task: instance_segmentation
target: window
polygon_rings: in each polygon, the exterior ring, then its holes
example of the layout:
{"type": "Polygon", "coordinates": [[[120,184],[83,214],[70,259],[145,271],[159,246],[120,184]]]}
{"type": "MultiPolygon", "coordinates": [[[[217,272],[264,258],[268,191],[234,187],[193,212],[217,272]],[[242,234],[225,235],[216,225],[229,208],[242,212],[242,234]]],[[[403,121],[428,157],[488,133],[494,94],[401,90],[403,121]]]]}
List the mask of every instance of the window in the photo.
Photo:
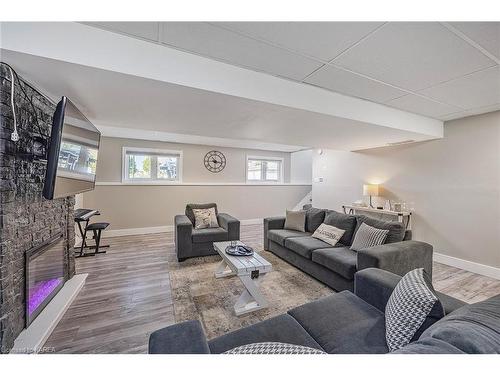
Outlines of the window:
{"type": "Polygon", "coordinates": [[[123,150],[123,166],[122,177],[123,181],[160,182],[181,182],[182,166],[182,151],[129,148],[125,147],[123,150]]]}
{"type": "Polygon", "coordinates": [[[278,183],[282,182],[282,174],[283,159],[279,158],[275,158],[259,157],[247,156],[247,167],[246,171],[247,177],[247,181],[256,183],[260,182],[267,183],[278,183]]]}

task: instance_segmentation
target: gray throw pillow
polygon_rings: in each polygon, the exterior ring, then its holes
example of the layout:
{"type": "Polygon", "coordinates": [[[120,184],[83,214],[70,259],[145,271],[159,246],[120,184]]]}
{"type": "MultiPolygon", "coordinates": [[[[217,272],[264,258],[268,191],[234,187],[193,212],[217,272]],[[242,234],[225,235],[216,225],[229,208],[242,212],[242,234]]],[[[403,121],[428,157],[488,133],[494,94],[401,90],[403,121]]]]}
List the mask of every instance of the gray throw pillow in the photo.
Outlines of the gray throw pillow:
{"type": "Polygon", "coordinates": [[[390,351],[394,351],[403,347],[420,336],[419,330],[429,318],[434,321],[436,321],[444,317],[444,310],[433,288],[430,278],[425,272],[423,268],[419,268],[408,272],[399,282],[396,286],[391,295],[385,309],[386,335],[387,344],[390,351]]]}
{"type": "Polygon", "coordinates": [[[306,211],[301,210],[299,211],[295,211],[287,210],[286,213],[286,217],[284,227],[284,229],[293,230],[303,232],[305,232],[305,225],[306,211]]]}
{"type": "Polygon", "coordinates": [[[331,210],[328,210],[325,216],[324,223],[338,228],[344,230],[345,232],[339,242],[344,245],[349,246],[351,245],[356,226],[356,216],[342,213],[331,210]]]}
{"type": "Polygon", "coordinates": [[[368,225],[363,222],[356,233],[352,244],[350,248],[351,250],[358,251],[363,249],[381,245],[383,244],[386,238],[389,231],[375,228],[368,225]]]}
{"type": "Polygon", "coordinates": [[[314,233],[323,222],[325,217],[326,210],[312,207],[310,207],[306,209],[304,208],[306,211],[306,231],[310,233],[314,233]]]}
{"type": "Polygon", "coordinates": [[[406,230],[404,225],[400,222],[396,221],[391,221],[381,220],[366,216],[360,214],[357,218],[357,229],[364,223],[372,227],[389,231],[385,240],[385,243],[391,243],[400,242],[404,240],[406,230]]]}

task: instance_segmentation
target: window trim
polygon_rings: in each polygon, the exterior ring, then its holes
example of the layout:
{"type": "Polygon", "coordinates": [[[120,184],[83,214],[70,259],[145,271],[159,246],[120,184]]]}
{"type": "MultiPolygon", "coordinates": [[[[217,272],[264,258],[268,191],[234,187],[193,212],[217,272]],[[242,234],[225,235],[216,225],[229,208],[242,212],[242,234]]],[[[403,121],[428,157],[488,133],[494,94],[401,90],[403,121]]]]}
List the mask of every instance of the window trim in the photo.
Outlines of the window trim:
{"type": "Polygon", "coordinates": [[[149,148],[127,147],[122,147],[122,183],[126,183],[135,184],[133,183],[149,184],[153,185],[158,184],[181,184],[183,175],[183,150],[157,149],[149,148]],[[141,152],[154,154],[161,155],[173,155],[171,154],[179,155],[178,162],[178,177],[176,180],[145,178],[136,178],[132,179],[128,178],[127,153],[129,151],[141,153],[141,152]]]}
{"type": "Polygon", "coordinates": [[[245,171],[246,181],[247,184],[283,184],[284,178],[284,158],[280,157],[265,156],[251,155],[246,155],[245,171]],[[249,160],[275,161],[280,161],[279,178],[277,181],[267,180],[249,180],[248,175],[248,164],[249,160]]]}

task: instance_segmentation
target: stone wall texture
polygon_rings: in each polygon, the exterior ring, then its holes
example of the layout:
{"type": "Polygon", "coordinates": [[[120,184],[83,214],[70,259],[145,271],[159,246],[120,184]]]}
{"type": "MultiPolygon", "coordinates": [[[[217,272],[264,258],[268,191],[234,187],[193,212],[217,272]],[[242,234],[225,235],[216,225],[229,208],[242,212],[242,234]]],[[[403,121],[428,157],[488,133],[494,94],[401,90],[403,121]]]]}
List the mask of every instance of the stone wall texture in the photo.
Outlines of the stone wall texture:
{"type": "Polygon", "coordinates": [[[24,81],[19,82],[15,79],[15,101],[19,138],[18,142],[10,141],[11,134],[14,129],[12,111],[10,107],[10,97],[11,83],[9,70],[2,64],[0,68],[0,247],[0,353],[9,353],[16,338],[25,326],[25,252],[47,240],[58,232],[64,232],[66,246],[65,269],[65,277],[69,280],[75,273],[75,263],[72,249],[74,244],[74,224],[73,219],[74,197],[51,200],[46,200],[42,195],[47,162],[42,145],[49,139],[55,105],[24,81]]]}

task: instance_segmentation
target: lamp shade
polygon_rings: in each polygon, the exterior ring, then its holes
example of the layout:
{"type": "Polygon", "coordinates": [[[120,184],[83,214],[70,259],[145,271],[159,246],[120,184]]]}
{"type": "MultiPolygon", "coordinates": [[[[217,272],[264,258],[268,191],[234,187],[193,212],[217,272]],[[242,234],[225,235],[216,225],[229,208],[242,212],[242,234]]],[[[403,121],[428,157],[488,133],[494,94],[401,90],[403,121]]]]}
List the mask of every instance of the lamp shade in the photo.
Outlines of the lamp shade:
{"type": "Polygon", "coordinates": [[[366,196],[378,196],[379,194],[379,185],[375,184],[364,184],[363,187],[363,195],[366,196]]]}

